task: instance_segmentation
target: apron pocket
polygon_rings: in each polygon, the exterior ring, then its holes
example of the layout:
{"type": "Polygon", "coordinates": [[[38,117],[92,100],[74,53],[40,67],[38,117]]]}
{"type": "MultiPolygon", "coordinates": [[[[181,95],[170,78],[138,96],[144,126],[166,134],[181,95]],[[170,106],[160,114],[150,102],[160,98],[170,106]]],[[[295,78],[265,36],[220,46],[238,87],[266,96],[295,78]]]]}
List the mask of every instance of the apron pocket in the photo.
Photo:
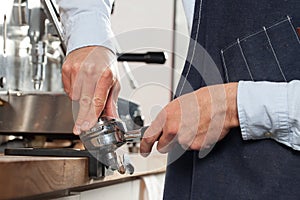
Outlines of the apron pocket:
{"type": "Polygon", "coordinates": [[[245,80],[260,81],[264,80],[269,81],[288,81],[300,78],[300,42],[296,31],[292,24],[291,20],[289,17],[268,27],[262,27],[262,29],[251,35],[242,38],[238,38],[233,44],[221,50],[221,54],[222,58],[224,71],[226,76],[227,82],[235,82],[241,80],[245,80]]]}

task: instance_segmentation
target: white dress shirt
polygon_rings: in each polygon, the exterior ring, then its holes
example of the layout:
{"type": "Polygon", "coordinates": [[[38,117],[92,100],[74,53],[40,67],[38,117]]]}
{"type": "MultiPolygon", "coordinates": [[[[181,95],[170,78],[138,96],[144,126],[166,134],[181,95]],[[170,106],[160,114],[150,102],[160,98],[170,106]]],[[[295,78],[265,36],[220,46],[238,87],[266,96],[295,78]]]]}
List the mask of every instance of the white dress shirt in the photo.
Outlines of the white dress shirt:
{"type": "Polygon", "coordinates": [[[66,43],[67,49],[67,54],[76,49],[86,46],[95,45],[99,45],[104,46],[114,51],[114,46],[111,40],[114,36],[112,30],[111,31],[110,17],[113,0],[60,0],[55,0],[59,6],[59,10],[64,31],[64,38],[66,43]]]}
{"type": "MultiPolygon", "coordinates": [[[[238,114],[243,140],[271,138],[296,150],[300,150],[300,107],[298,106],[300,101],[300,81],[293,81],[289,83],[252,82],[249,81],[240,81],[238,85],[238,114]]],[[[111,39],[113,35],[110,24],[110,14],[113,0],[56,0],[60,7],[60,12],[65,34],[68,53],[78,48],[91,45],[97,45],[104,46],[114,51],[111,39]]],[[[189,27],[192,25],[193,11],[195,0],[182,0],[183,2],[189,27]]]]}
{"type": "Polygon", "coordinates": [[[182,0],[185,13],[187,20],[187,22],[189,30],[191,30],[193,21],[193,17],[194,11],[195,0],[182,0]]]}

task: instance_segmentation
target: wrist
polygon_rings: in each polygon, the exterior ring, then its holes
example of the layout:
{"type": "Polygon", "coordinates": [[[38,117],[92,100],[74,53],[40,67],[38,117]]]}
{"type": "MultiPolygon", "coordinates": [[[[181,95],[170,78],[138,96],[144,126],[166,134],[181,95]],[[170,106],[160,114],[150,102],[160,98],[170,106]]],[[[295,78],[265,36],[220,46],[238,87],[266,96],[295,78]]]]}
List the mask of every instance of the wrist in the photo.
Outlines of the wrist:
{"type": "Polygon", "coordinates": [[[226,112],[228,123],[229,128],[231,128],[238,127],[239,125],[238,111],[237,104],[237,95],[238,83],[236,82],[232,83],[229,83],[224,85],[226,94],[226,108],[227,106],[226,112]]]}

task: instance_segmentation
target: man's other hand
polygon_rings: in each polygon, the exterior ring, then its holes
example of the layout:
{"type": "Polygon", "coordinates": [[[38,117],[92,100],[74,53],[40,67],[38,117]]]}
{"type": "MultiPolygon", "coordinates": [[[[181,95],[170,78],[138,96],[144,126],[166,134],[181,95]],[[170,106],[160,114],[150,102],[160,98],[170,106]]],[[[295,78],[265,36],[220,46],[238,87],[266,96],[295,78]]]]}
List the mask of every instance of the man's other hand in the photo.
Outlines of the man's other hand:
{"type": "Polygon", "coordinates": [[[179,143],[184,149],[200,150],[212,147],[215,143],[225,137],[231,128],[239,126],[239,123],[237,109],[237,87],[238,83],[230,83],[228,84],[216,85],[202,88],[198,90],[180,97],[169,103],[158,115],[151,125],[146,131],[142,140],[140,148],[142,155],[147,156],[151,151],[153,144],[158,140],[157,148],[159,152],[164,153],[169,152],[175,144],[179,143]]]}
{"type": "Polygon", "coordinates": [[[76,134],[80,134],[81,131],[85,131],[94,126],[101,113],[103,113],[108,116],[117,117],[117,100],[120,88],[114,69],[112,66],[116,64],[116,57],[108,48],[97,46],[91,46],[89,47],[84,47],[73,51],[67,56],[62,69],[62,78],[64,86],[64,90],[73,101],[79,101],[79,110],[73,131],[76,134]]]}

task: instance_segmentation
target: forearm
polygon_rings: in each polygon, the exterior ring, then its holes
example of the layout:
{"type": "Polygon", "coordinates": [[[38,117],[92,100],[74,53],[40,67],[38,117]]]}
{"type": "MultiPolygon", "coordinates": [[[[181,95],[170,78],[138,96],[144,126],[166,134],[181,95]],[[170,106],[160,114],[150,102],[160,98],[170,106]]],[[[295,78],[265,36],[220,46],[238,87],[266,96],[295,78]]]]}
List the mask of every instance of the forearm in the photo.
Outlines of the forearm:
{"type": "Polygon", "coordinates": [[[61,19],[64,29],[64,34],[66,42],[67,48],[67,53],[79,48],[87,46],[103,46],[113,51],[114,49],[112,42],[113,33],[111,29],[110,16],[113,0],[72,0],[71,2],[68,0],[57,0],[60,10],[61,19]]]}

